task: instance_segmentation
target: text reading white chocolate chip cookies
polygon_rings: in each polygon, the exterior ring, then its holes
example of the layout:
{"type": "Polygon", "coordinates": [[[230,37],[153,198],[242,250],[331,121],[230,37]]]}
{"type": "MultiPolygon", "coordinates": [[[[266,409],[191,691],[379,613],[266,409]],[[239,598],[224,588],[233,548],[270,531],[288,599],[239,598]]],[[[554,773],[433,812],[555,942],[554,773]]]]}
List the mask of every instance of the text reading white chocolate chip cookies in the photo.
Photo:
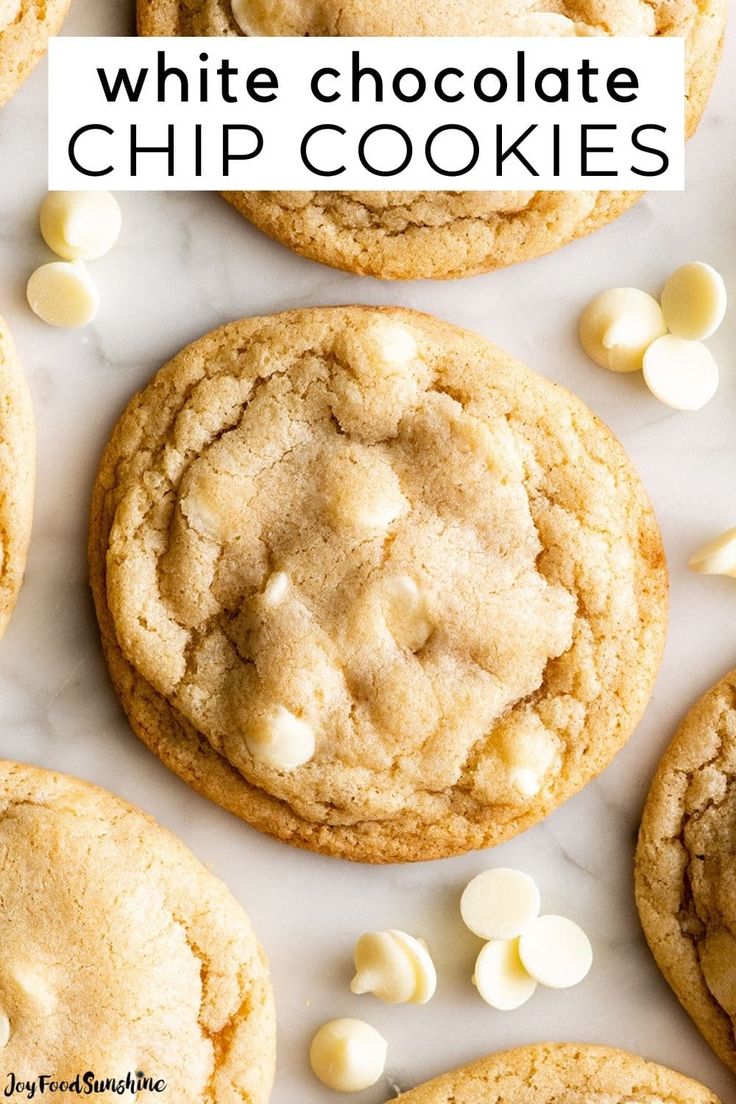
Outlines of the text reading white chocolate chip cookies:
{"type": "Polygon", "coordinates": [[[537,821],[601,770],[627,738],[645,705],[660,657],[666,623],[666,572],[658,530],[645,494],[617,441],[576,398],[510,359],[481,338],[412,311],[333,307],[236,322],[201,339],[170,362],[127,408],[103,457],[94,494],[90,535],[91,575],[105,650],[114,681],[135,730],[160,757],[190,783],[264,831],[298,845],[365,861],[419,860],[499,842],[537,821]]]}
{"type": "MultiPolygon", "coordinates": [[[[100,1080],[145,1077],[165,1086],[165,1098],[192,1104],[267,1104],[273,1075],[275,1028],[271,989],[265,960],[245,913],[222,883],[200,865],[184,846],[147,816],[104,791],[83,782],[31,767],[0,761],[0,934],[3,950],[0,966],[0,1067],[21,1081],[52,1071],[56,1082],[73,1082],[91,1069],[100,1080]]],[[[154,1092],[141,1091],[135,1099],[158,1098],[154,1092]]],[[[59,1098],[77,1099],[73,1089],[59,1098]]]]}

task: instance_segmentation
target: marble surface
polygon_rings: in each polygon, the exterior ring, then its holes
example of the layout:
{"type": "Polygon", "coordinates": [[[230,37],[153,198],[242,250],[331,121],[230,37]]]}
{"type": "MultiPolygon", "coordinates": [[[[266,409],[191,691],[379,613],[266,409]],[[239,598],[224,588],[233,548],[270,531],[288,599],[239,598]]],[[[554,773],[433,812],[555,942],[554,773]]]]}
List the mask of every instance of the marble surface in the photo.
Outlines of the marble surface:
{"type": "MultiPolygon", "coordinates": [[[[685,709],[736,660],[736,581],[695,577],[685,568],[689,553],[712,534],[736,523],[736,306],[711,344],[723,371],[718,397],[700,414],[673,413],[649,396],[640,379],[610,375],[588,363],[575,342],[575,321],[586,298],[603,287],[633,283],[656,292],[669,271],[684,260],[705,259],[722,271],[736,301],[736,111],[731,94],[736,78],[736,44],[731,36],[706,117],[688,151],[688,191],[651,196],[613,225],[551,257],[505,271],[456,283],[390,284],[345,275],[297,258],[259,234],[214,194],[123,194],[124,233],[116,249],[92,268],[103,295],[95,325],[76,334],[52,330],[33,317],[24,302],[24,285],[34,266],[51,259],[37,232],[37,209],[45,191],[45,70],[43,65],[0,116],[0,310],[11,323],[31,383],[38,421],[39,473],[35,527],[27,579],[12,625],[0,648],[0,753],[91,778],[143,807],[184,838],[198,856],[220,874],[247,908],[270,955],[278,1004],[280,1057],[273,1104],[313,1104],[335,1098],[312,1078],[307,1063],[308,1040],[321,1021],[341,1014],[365,1017],[388,1037],[389,1059],[385,1080],[358,1098],[364,1104],[379,1104],[401,1089],[494,1049],[543,1039],[595,1041],[618,1045],[680,1068],[733,1100],[734,1081],[700,1038],[657,972],[640,933],[632,898],[632,853],[641,807],[656,762],[685,709]],[[545,375],[574,389],[620,436],[645,480],[663,529],[672,575],[671,627],[665,660],[647,714],[627,747],[605,773],[547,821],[494,852],[410,867],[369,868],[305,854],[270,841],[190,791],[151,756],[131,733],[105,675],[85,575],[85,532],[91,483],[101,448],[123,404],[166,358],[205,330],[236,317],[289,307],[349,301],[409,304],[483,332],[545,375]],[[457,896],[468,878],[490,863],[520,866],[538,878],[546,910],[571,914],[590,932],[597,958],[587,981],[569,992],[543,991],[516,1013],[496,1013],[479,1002],[469,981],[479,944],[458,921],[457,896]],[[352,942],[360,930],[401,927],[428,939],[439,965],[439,992],[427,1008],[390,1007],[348,993],[352,942]]],[[[134,17],[130,0],[76,0],[64,31],[71,34],[130,34],[134,17]]]]}

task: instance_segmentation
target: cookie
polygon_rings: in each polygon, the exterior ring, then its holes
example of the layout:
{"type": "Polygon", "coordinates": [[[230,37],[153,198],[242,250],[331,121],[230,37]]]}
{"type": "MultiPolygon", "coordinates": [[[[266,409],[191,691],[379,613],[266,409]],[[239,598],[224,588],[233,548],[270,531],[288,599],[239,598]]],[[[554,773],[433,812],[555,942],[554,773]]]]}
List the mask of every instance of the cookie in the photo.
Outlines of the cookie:
{"type": "Polygon", "coordinates": [[[46,51],[48,38],[59,31],[70,4],[70,0],[0,0],[0,106],[7,102],[22,84],[46,51]]]}
{"type": "MultiPolygon", "coordinates": [[[[260,229],[306,257],[353,272],[394,279],[453,278],[483,272],[545,254],[610,222],[639,199],[642,192],[388,192],[225,192],[225,198],[260,229]]],[[[587,35],[591,34],[684,36],[687,46],[687,132],[692,135],[703,111],[715,73],[725,27],[726,0],[628,0],[620,4],[605,0],[587,0],[554,12],[536,12],[528,2],[516,4],[514,12],[498,0],[325,0],[317,5],[312,0],[236,0],[240,21],[255,34],[280,35],[587,35]]],[[[227,0],[138,0],[139,31],[151,35],[234,35],[240,33],[227,0]]]]}
{"type": "Polygon", "coordinates": [[[395,1098],[398,1104],[515,1104],[522,1101],[527,1104],[588,1104],[594,1099],[611,1104],[685,1104],[719,1104],[718,1098],[701,1084],[668,1068],[616,1049],[599,1045],[550,1043],[525,1046],[499,1053],[437,1078],[395,1098]]]}
{"type": "Polygon", "coordinates": [[[31,399],[12,339],[4,321],[0,317],[0,637],[4,632],[16,601],[23,577],[31,528],[35,477],[35,435],[31,399]]]}
{"type": "Polygon", "coordinates": [[[113,680],[135,731],[160,758],[196,788],[266,832],[294,844],[353,859],[379,862],[429,859],[498,843],[537,822],[600,771],[628,738],[647,701],[662,650],[666,621],[666,569],[659,533],[649,502],[619,443],[577,399],[475,336],[431,317],[406,310],[347,307],[295,311],[232,323],[200,339],[173,359],[128,406],[103,457],[94,490],[90,537],[91,578],[104,647],[113,680]]]}
{"type": "MultiPolygon", "coordinates": [[[[142,1076],[166,1083],[165,1099],[216,1104],[267,1104],[273,1074],[275,1028],[271,989],[265,959],[246,915],[222,883],[200,865],[182,843],[145,814],[93,785],[31,766],[0,761],[0,934],[3,950],[0,978],[0,1061],[4,1077],[12,1073],[19,1082],[44,1074],[72,1082],[91,1070],[96,1080],[142,1076]]],[[[135,1099],[156,1099],[156,1092],[142,1090],[135,1099]]]]}
{"type": "Polygon", "coordinates": [[[644,810],[636,858],[636,898],[644,932],[659,967],[687,1012],[716,1053],[736,1073],[736,769],[736,671],[732,671],[695,705],[681,725],[658,768],[644,810]]]}

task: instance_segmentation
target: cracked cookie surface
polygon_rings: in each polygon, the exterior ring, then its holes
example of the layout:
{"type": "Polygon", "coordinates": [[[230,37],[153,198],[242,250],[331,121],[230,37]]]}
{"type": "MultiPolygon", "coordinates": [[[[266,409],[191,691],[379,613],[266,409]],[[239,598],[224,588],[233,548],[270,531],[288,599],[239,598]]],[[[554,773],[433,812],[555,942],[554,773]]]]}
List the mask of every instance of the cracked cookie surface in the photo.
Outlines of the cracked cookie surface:
{"type": "MultiPolygon", "coordinates": [[[[165,1097],[194,1104],[266,1104],[273,1075],[275,1026],[267,964],[244,912],[220,881],[199,864],[181,842],[140,811],[88,783],[29,766],[0,761],[0,937],[4,949],[0,969],[0,1012],[9,1028],[8,1042],[0,1051],[2,1068],[22,1080],[47,1072],[67,1081],[91,1069],[99,1079],[139,1072],[167,1083],[165,1097]]],[[[100,1101],[119,1099],[112,1093],[102,1093],[100,1101]]]]}
{"type": "Polygon", "coordinates": [[[23,580],[31,528],[35,478],[35,430],[30,396],[11,336],[4,322],[0,317],[0,637],[5,631],[23,580]]]}
{"type": "Polygon", "coordinates": [[[70,0],[0,0],[0,106],[7,102],[25,80],[46,51],[48,38],[58,32],[70,5],[70,0]]]}
{"type": "MultiPolygon", "coordinates": [[[[547,253],[610,222],[639,199],[641,192],[343,192],[337,191],[305,192],[225,192],[225,198],[262,230],[306,257],[350,271],[392,279],[451,278],[487,271],[547,253]]],[[[583,0],[542,5],[524,0],[511,7],[497,0],[269,0],[237,0],[240,23],[256,35],[613,35],[682,36],[686,43],[686,130],[692,135],[703,112],[717,66],[725,27],[726,0],[583,0]]],[[[138,26],[143,35],[234,35],[242,33],[233,16],[229,0],[138,0],[138,26]]]]}
{"type": "Polygon", "coordinates": [[[177,355],[127,407],[102,460],[94,493],[90,534],[91,578],[106,656],[118,693],[138,735],[184,779],[259,828],[296,844],[365,861],[404,861],[446,855],[502,841],[540,819],[602,769],[629,736],[647,701],[662,649],[666,623],[666,569],[657,526],[642,487],[617,441],[575,397],[530,372],[484,340],[425,315],[396,309],[324,308],[245,320],[211,333],[177,355]]]}
{"type": "Polygon", "coordinates": [[[517,1104],[523,1100],[526,1104],[622,1104],[719,1104],[718,1098],[704,1086],[668,1068],[616,1049],[599,1045],[549,1043],[526,1046],[498,1053],[442,1076],[397,1097],[397,1104],[517,1104]]]}
{"type": "Polygon", "coordinates": [[[736,1070],[736,673],[732,671],[706,694],[687,715],[659,765],[648,797],[641,826],[636,861],[636,897],[643,928],[657,963],[679,999],[711,1046],[732,1070],[736,1070]]]}

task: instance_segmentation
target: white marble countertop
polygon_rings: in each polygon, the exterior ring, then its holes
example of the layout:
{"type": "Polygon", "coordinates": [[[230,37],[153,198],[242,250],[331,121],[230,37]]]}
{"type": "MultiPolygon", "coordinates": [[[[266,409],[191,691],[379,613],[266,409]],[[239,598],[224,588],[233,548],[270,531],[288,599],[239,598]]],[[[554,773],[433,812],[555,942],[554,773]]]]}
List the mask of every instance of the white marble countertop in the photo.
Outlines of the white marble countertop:
{"type": "MultiPolygon", "coordinates": [[[[617,377],[588,364],[575,341],[575,324],[581,306],[597,289],[631,283],[656,292],[670,269],[687,260],[704,259],[723,272],[736,304],[736,110],[736,43],[732,35],[705,119],[689,147],[687,193],[652,195],[614,224],[552,256],[505,271],[454,283],[389,284],[339,273],[294,256],[253,229],[217,196],[202,194],[123,194],[124,233],[116,249],[93,267],[103,296],[95,325],[82,332],[55,331],[38,321],[25,306],[24,285],[34,266],[51,259],[37,231],[37,210],[45,191],[45,68],[43,64],[0,116],[0,311],[11,324],[33,390],[39,432],[39,475],[34,534],[25,588],[0,652],[0,754],[81,775],[110,788],[154,814],[226,880],[251,915],[270,956],[278,1004],[280,1053],[273,1104],[314,1104],[336,1098],[311,1077],[306,1056],[311,1033],[326,1018],[353,1014],[371,1021],[390,1041],[386,1079],[357,1098],[363,1104],[379,1104],[393,1093],[492,1050],[536,1040],[596,1041],[628,1048],[698,1077],[727,1100],[734,1100],[734,1080],[702,1041],[658,973],[641,936],[632,897],[632,852],[642,803],[656,763],[685,709],[719,676],[736,663],[736,581],[695,577],[686,570],[687,555],[706,538],[736,522],[736,305],[710,345],[721,362],[722,384],[717,398],[700,414],[679,414],[657,404],[638,377],[617,377]],[[671,625],[666,656],[650,707],[630,743],[606,772],[548,820],[495,852],[407,867],[371,868],[298,852],[261,836],[196,794],[165,769],[133,736],[105,674],[86,580],[85,541],[89,493],[99,453],[122,406],[167,357],[211,327],[234,318],[283,308],[350,301],[410,305],[482,332],[539,371],[575,390],[619,434],[645,481],[663,529],[672,575],[671,625]],[[459,923],[458,894],[469,877],[490,863],[520,866],[540,881],[545,909],[574,916],[590,934],[597,957],[587,981],[569,992],[542,991],[515,1013],[493,1012],[476,997],[469,980],[478,943],[459,923]],[[439,964],[439,989],[428,1007],[391,1007],[349,994],[352,941],[361,930],[396,926],[427,938],[439,964]]],[[[132,0],[75,0],[65,34],[131,34],[132,0]]]]}

